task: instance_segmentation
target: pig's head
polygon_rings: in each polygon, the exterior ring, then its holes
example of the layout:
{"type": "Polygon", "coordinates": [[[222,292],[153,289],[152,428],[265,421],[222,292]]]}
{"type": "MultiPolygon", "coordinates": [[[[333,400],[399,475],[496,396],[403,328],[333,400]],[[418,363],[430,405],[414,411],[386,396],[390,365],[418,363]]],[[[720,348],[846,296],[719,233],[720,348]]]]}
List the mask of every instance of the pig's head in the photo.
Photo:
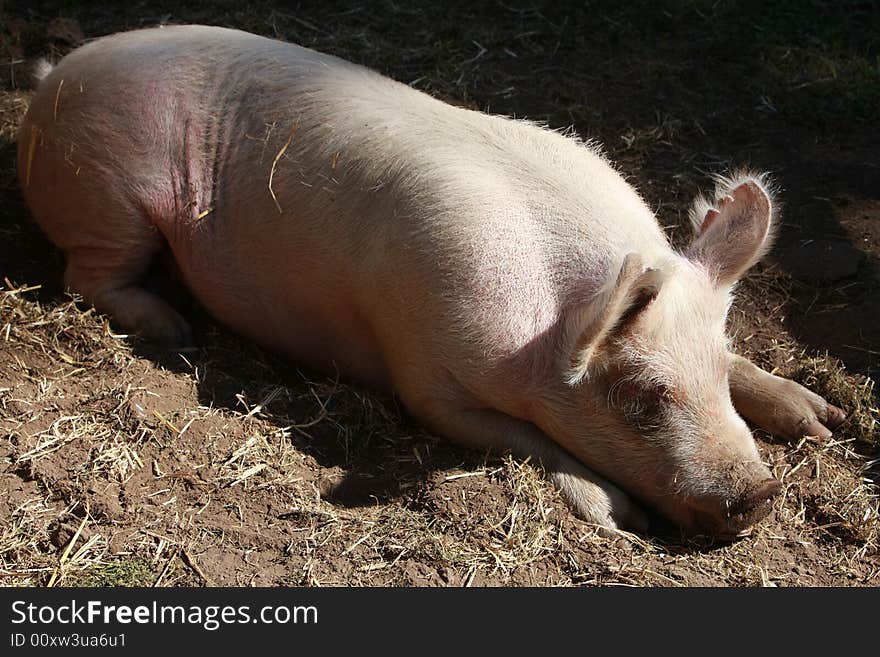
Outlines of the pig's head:
{"type": "Polygon", "coordinates": [[[732,406],[728,377],[731,356],[724,327],[734,284],[769,248],[772,230],[773,201],[760,177],[744,176],[721,182],[713,201],[698,200],[692,213],[696,235],[683,254],[672,254],[648,267],[642,254],[630,253],[597,297],[568,315],[564,359],[571,393],[562,416],[569,427],[567,448],[583,461],[692,532],[731,537],[750,526],[770,510],[770,500],[780,487],[761,460],[750,430],[732,406]],[[579,422],[580,430],[569,428],[579,422]]]}

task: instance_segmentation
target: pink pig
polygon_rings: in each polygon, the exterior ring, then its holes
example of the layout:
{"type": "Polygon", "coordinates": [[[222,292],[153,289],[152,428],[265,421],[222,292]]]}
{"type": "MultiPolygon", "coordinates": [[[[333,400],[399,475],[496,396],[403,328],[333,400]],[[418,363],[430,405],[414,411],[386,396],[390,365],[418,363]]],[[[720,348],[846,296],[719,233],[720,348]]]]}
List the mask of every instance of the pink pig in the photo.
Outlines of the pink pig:
{"type": "Polygon", "coordinates": [[[764,516],[779,485],[762,461],[744,418],[783,437],[828,436],[845,414],[805,388],[762,371],[730,350],[724,328],[735,282],[769,249],[775,204],[761,176],[743,174],[720,180],[714,195],[697,201],[692,212],[695,234],[689,248],[676,253],[647,205],[593,146],[532,124],[454,107],[363,67],[294,45],[220,27],[180,26],[129,32],[96,40],[68,55],[44,77],[21,129],[18,173],[27,204],[43,229],[68,257],[64,283],[126,330],[176,345],[189,339],[188,323],[162,300],[142,287],[142,278],[154,257],[169,248],[189,289],[220,322],[289,359],[397,393],[412,414],[435,432],[468,446],[506,450],[538,461],[581,517],[606,528],[646,529],[639,503],[651,505],[689,531],[731,538],[764,516]]]}

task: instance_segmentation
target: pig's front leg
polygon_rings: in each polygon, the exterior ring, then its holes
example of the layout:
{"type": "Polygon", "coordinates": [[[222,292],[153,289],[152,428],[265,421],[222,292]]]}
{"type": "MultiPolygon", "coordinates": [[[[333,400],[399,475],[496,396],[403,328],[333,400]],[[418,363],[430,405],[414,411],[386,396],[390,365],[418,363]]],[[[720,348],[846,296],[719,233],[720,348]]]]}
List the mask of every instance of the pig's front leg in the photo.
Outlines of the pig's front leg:
{"type": "Polygon", "coordinates": [[[431,412],[431,427],[454,441],[470,447],[510,452],[517,458],[524,459],[528,458],[542,466],[546,475],[582,519],[606,529],[621,529],[644,533],[648,527],[647,517],[628,495],[572,457],[534,425],[493,410],[448,409],[443,412],[431,412]]]}
{"type": "Polygon", "coordinates": [[[736,409],[747,420],[777,436],[792,440],[798,440],[806,435],[827,439],[832,435],[832,430],[841,424],[846,417],[842,410],[830,404],[826,400],[797,383],[765,372],[743,357],[731,353],[732,360],[729,374],[731,398],[736,409]]]}

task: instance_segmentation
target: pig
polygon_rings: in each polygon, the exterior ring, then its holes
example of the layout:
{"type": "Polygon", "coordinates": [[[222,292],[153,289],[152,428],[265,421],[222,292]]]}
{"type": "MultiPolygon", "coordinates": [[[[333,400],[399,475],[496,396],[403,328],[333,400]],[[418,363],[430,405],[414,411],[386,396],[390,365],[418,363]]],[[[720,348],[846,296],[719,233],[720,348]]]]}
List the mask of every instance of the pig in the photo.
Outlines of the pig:
{"type": "Polygon", "coordinates": [[[18,175],[27,206],[44,232],[66,255],[65,285],[128,332],[173,345],[190,343],[190,330],[184,318],[142,284],[153,259],[169,250],[179,275],[196,299],[222,324],[284,358],[396,395],[427,429],[468,447],[509,452],[538,464],[581,518],[607,530],[648,531],[645,508],[654,508],[688,533],[733,539],[765,516],[780,485],[763,462],[746,421],[791,440],[808,434],[825,438],[845,419],[844,412],[792,381],[769,374],[734,352],[724,330],[735,284],[772,246],[777,202],[765,176],[746,172],[718,178],[715,190],[692,205],[693,239],[685,249],[674,250],[652,211],[595,145],[533,123],[456,107],[353,63],[288,43],[216,26],[177,26],[140,30],[100,38],[74,51],[45,73],[21,128],[18,144],[18,175]]]}

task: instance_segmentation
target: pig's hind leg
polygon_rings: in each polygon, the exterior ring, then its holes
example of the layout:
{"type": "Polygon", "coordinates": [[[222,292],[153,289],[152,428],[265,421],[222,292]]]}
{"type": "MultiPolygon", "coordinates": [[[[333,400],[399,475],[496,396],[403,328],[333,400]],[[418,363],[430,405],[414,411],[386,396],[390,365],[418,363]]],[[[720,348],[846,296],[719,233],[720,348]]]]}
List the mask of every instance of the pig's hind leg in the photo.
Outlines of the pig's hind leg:
{"type": "Polygon", "coordinates": [[[485,409],[478,410],[451,408],[444,411],[431,413],[430,427],[457,442],[470,447],[511,453],[516,457],[524,460],[529,458],[541,465],[546,475],[582,519],[608,530],[621,529],[644,533],[648,527],[647,517],[629,496],[575,459],[535,426],[497,411],[485,409]]]}
{"type": "Polygon", "coordinates": [[[730,373],[730,388],[732,400],[737,411],[749,421],[777,436],[796,441],[806,435],[829,438],[834,430],[847,418],[844,412],[821,397],[795,382],[767,373],[743,357],[732,354],[730,373]]]}
{"type": "MultiPolygon", "coordinates": [[[[89,107],[80,85],[79,93],[69,98],[65,87],[61,106],[66,120],[58,120],[59,96],[41,91],[33,102],[22,128],[22,134],[31,136],[29,150],[20,149],[19,165],[22,175],[22,190],[35,219],[50,239],[65,253],[67,264],[64,280],[66,287],[103,313],[110,315],[116,328],[167,344],[180,345],[189,342],[189,329],[186,322],[166,303],[143,287],[143,280],[153,259],[166,247],[165,238],[153,221],[168,211],[168,173],[149,157],[138,154],[124,160],[115,148],[127,138],[105,115],[104,108],[89,107]]],[[[140,142],[135,150],[148,147],[140,142]]]]}
{"type": "Polygon", "coordinates": [[[136,334],[148,340],[171,346],[182,346],[190,343],[190,330],[187,322],[162,299],[138,284],[146,269],[131,270],[117,263],[118,267],[108,266],[104,260],[107,254],[96,254],[94,263],[82,257],[70,257],[65,274],[65,284],[68,289],[80,295],[100,312],[110,315],[117,327],[124,331],[136,334]]]}
{"type": "Polygon", "coordinates": [[[75,244],[66,248],[62,239],[59,245],[66,251],[67,263],[64,279],[67,288],[80,295],[100,312],[110,315],[117,328],[155,342],[171,346],[182,346],[190,343],[190,330],[186,321],[162,299],[142,286],[143,279],[153,259],[165,245],[161,234],[143,217],[133,213],[133,218],[128,216],[114,220],[113,214],[105,214],[101,220],[88,222],[77,235],[75,244]]]}

